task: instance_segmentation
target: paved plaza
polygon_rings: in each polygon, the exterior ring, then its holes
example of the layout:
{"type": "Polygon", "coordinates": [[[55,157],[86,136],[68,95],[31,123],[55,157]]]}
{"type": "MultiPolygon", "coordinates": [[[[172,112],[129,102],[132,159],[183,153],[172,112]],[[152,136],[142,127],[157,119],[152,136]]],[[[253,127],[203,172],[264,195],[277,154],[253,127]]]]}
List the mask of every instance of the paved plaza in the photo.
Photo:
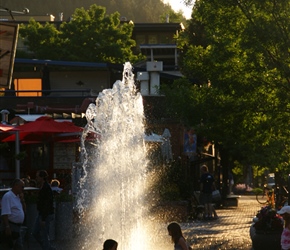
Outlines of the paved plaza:
{"type": "Polygon", "coordinates": [[[239,199],[239,203],[238,207],[227,207],[219,209],[217,211],[219,219],[211,221],[194,221],[190,223],[186,223],[182,224],[183,228],[183,231],[194,249],[206,249],[215,250],[220,249],[235,250],[239,249],[248,250],[252,250],[252,245],[249,233],[250,226],[253,218],[257,213],[261,206],[256,200],[254,196],[241,196],[239,199]]]}
{"type": "MultiPolygon", "coordinates": [[[[219,218],[211,221],[199,220],[190,221],[185,223],[181,223],[182,228],[185,236],[191,244],[192,248],[198,250],[198,249],[219,250],[224,249],[231,250],[236,250],[240,249],[245,250],[252,250],[252,245],[249,233],[250,226],[253,218],[257,213],[261,206],[256,200],[254,196],[240,196],[238,207],[226,207],[217,209],[217,211],[219,218]]],[[[53,242],[57,250],[78,250],[83,248],[76,247],[78,244],[74,243],[73,239],[66,241],[57,241],[53,242]]],[[[167,233],[166,224],[164,224],[160,232],[159,239],[165,240],[169,243],[162,246],[164,250],[172,250],[173,246],[170,241],[170,238],[167,233]]],[[[31,241],[28,249],[33,250],[41,249],[36,242],[31,241]]],[[[101,247],[96,247],[96,249],[101,249],[101,247]]]]}

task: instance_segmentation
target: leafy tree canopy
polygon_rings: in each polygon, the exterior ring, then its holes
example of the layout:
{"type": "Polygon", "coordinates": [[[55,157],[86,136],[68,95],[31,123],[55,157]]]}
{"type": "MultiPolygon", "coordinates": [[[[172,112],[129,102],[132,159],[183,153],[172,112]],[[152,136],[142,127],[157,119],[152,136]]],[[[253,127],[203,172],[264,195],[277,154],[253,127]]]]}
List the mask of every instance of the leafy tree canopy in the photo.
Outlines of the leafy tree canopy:
{"type": "Polygon", "coordinates": [[[182,50],[181,69],[184,74],[189,80],[182,80],[163,90],[169,98],[170,111],[172,111],[187,124],[199,126],[200,132],[205,134],[228,151],[231,158],[238,160],[242,163],[284,169],[289,165],[289,101],[290,59],[289,55],[290,41],[289,36],[290,22],[289,18],[290,6],[288,0],[273,1],[213,0],[201,0],[194,3],[192,18],[189,22],[189,26],[183,36],[179,38],[179,45],[182,50]],[[183,97],[183,101],[178,99],[183,97]]]}
{"type": "Polygon", "coordinates": [[[133,55],[131,47],[135,46],[135,41],[131,39],[133,28],[133,24],[129,23],[124,23],[120,24],[120,16],[117,12],[110,15],[106,15],[106,8],[99,6],[93,5],[87,10],[80,8],[75,11],[70,22],[63,22],[58,29],[52,24],[47,23],[43,26],[39,23],[32,19],[28,25],[21,25],[20,30],[20,35],[24,40],[24,44],[34,53],[33,56],[39,59],[68,60],[75,61],[98,62],[123,63],[125,61],[134,62],[138,60],[138,56],[133,55]]]}

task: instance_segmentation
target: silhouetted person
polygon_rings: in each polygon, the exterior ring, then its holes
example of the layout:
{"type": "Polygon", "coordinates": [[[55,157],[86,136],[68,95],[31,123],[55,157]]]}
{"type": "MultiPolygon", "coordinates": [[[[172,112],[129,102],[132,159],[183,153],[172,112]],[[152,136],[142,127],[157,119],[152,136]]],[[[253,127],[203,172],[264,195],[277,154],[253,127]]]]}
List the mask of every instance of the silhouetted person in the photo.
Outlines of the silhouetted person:
{"type": "Polygon", "coordinates": [[[103,250],[117,250],[118,244],[115,240],[111,239],[108,239],[104,242],[103,246],[103,250]]]}
{"type": "Polygon", "coordinates": [[[34,238],[38,241],[41,246],[43,250],[50,250],[54,249],[50,243],[49,234],[50,224],[54,217],[53,196],[53,192],[50,185],[47,180],[49,174],[44,170],[38,170],[36,176],[36,180],[40,187],[40,190],[37,199],[37,205],[38,215],[35,222],[33,230],[33,234],[34,238]]]}
{"type": "Polygon", "coordinates": [[[1,206],[2,206],[1,213],[1,217],[2,221],[1,226],[1,235],[3,236],[3,240],[0,243],[0,249],[3,250],[18,250],[23,249],[22,242],[21,233],[21,227],[24,221],[25,217],[25,212],[26,208],[23,195],[24,183],[21,179],[15,179],[12,184],[12,189],[5,193],[2,199],[1,206]]]}
{"type": "Polygon", "coordinates": [[[175,222],[171,222],[167,227],[168,232],[169,236],[171,236],[172,241],[174,244],[174,249],[177,250],[189,250],[191,249],[187,242],[186,241],[183,235],[181,228],[179,224],[175,222]]]}
{"type": "Polygon", "coordinates": [[[284,227],[281,237],[281,244],[282,250],[286,250],[290,249],[290,206],[283,206],[280,211],[276,212],[282,216],[285,224],[284,227]]]}
{"type": "Polygon", "coordinates": [[[64,189],[60,188],[60,184],[59,180],[55,179],[52,179],[50,185],[51,183],[51,188],[55,196],[56,195],[58,194],[64,189]]]}
{"type": "Polygon", "coordinates": [[[201,186],[200,200],[203,205],[204,205],[205,213],[205,219],[209,218],[210,220],[212,217],[213,208],[212,205],[212,192],[215,188],[214,183],[214,178],[208,171],[208,167],[205,165],[204,164],[201,168],[201,176],[200,180],[201,186]]]}

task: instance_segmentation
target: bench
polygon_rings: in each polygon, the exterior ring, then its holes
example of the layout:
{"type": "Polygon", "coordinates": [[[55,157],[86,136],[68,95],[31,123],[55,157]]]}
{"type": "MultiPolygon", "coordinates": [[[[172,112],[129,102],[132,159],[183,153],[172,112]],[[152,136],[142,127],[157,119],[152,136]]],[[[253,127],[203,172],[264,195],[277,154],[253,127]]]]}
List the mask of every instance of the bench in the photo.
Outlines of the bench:
{"type": "Polygon", "coordinates": [[[226,206],[236,206],[237,208],[239,199],[242,196],[238,195],[234,195],[230,194],[232,195],[227,195],[225,200],[223,201],[223,205],[226,206]]]}

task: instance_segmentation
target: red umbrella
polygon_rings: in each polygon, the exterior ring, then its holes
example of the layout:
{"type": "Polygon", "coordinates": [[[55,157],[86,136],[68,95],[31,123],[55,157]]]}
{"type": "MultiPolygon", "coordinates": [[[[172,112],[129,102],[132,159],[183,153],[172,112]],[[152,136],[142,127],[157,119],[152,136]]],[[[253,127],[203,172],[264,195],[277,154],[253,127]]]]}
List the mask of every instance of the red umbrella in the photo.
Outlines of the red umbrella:
{"type": "Polygon", "coordinates": [[[13,127],[15,126],[9,125],[8,125],[0,123],[0,131],[2,132],[17,131],[20,129],[13,127]]]}
{"type": "MultiPolygon", "coordinates": [[[[5,138],[10,138],[8,137],[12,136],[14,137],[15,145],[15,153],[17,154],[20,152],[19,147],[19,133],[20,129],[18,128],[12,127],[14,126],[4,124],[0,124],[0,141],[3,142],[5,138]],[[12,133],[13,133],[13,135],[9,135],[12,133]]],[[[20,178],[20,164],[18,159],[16,159],[15,162],[15,166],[16,166],[15,170],[16,174],[16,178],[20,178]]]]}
{"type": "Polygon", "coordinates": [[[3,124],[0,123],[0,141],[1,141],[5,138],[10,136],[11,134],[17,132],[15,131],[20,131],[20,129],[13,127],[15,126],[3,124]]]}
{"type": "MultiPolygon", "coordinates": [[[[19,126],[16,128],[20,129],[20,141],[27,143],[40,143],[44,141],[53,140],[59,136],[69,138],[75,137],[79,138],[79,136],[83,129],[81,127],[75,126],[72,122],[66,121],[58,122],[50,117],[44,116],[37,119],[34,122],[30,122],[19,126]]],[[[15,135],[12,135],[7,138],[3,140],[4,142],[15,141],[15,135]]]]}

